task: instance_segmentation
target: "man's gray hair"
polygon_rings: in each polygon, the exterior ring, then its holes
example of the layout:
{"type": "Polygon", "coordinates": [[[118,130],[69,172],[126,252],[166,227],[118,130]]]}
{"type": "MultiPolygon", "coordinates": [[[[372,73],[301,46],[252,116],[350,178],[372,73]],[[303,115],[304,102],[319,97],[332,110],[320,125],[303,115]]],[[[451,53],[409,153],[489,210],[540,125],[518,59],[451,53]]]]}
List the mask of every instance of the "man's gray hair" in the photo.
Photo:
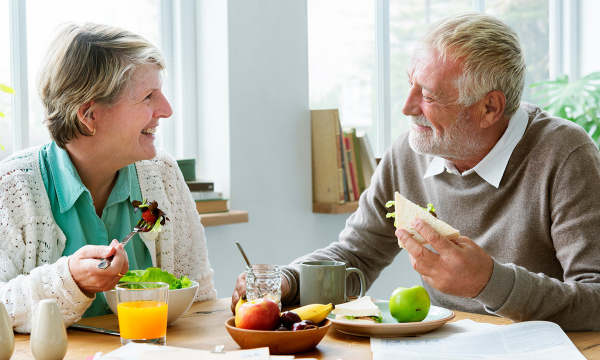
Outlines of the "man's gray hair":
{"type": "Polygon", "coordinates": [[[434,23],[419,42],[427,49],[435,51],[442,60],[450,59],[459,62],[462,67],[462,73],[456,80],[455,85],[459,92],[459,104],[470,106],[480,100],[491,91],[498,90],[503,92],[506,98],[506,104],[504,116],[511,117],[519,107],[524,86],[526,66],[524,55],[520,46],[518,36],[515,31],[502,21],[492,16],[477,12],[463,12],[444,17],[434,23]]]}
{"type": "Polygon", "coordinates": [[[51,44],[38,75],[38,91],[45,109],[45,122],[54,141],[62,148],[71,140],[79,135],[89,136],[77,116],[78,110],[85,104],[91,101],[107,106],[115,104],[127,89],[134,71],[139,68],[148,65],[156,66],[160,70],[164,70],[166,66],[163,56],[155,46],[140,36],[120,28],[104,25],[88,23],[81,26],[69,23],[60,30],[51,44]]]}

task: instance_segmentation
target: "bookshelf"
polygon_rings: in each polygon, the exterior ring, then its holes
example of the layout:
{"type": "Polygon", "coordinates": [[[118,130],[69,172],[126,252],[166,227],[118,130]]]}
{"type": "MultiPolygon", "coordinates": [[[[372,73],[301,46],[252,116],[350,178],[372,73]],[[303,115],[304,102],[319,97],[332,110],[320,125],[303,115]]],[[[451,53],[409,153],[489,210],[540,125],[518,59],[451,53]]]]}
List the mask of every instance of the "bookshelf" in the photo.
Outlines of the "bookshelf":
{"type": "Polygon", "coordinates": [[[209,213],[199,214],[201,218],[201,222],[204,227],[225,225],[230,224],[241,223],[245,223],[249,221],[249,216],[247,211],[234,210],[230,210],[226,212],[209,213]]]}
{"type": "Polygon", "coordinates": [[[325,109],[321,110],[311,110],[311,136],[313,205],[313,213],[334,214],[352,213],[358,209],[358,199],[361,193],[368,188],[377,165],[368,136],[364,131],[358,131],[352,127],[341,127],[338,109],[325,109]]]}
{"type": "Polygon", "coordinates": [[[343,203],[345,204],[325,203],[321,203],[313,202],[313,213],[335,214],[350,213],[355,212],[358,208],[358,201],[352,201],[354,202],[343,203]]]}

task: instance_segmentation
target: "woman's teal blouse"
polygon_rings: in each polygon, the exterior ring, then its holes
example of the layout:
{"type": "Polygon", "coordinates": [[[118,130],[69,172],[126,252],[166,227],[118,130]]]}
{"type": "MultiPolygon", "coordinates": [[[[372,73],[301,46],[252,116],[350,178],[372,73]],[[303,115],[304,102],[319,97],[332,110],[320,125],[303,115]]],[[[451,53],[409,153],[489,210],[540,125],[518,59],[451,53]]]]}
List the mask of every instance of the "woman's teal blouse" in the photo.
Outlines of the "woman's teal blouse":
{"type": "MultiPolygon", "coordinates": [[[[67,152],[53,141],[41,147],[39,154],[41,173],[50,203],[54,219],[66,236],[66,245],[62,255],[67,256],[74,254],[77,250],[86,245],[109,245],[112,240],[116,239],[120,241],[130,233],[141,217],[140,213],[135,214],[131,202],[135,200],[141,200],[141,192],[135,165],[131,164],[119,170],[116,182],[100,217],[96,213],[91,195],[89,191],[82,182],[67,152]]],[[[151,254],[137,233],[125,247],[129,262],[129,269],[145,269],[152,266],[151,254]]],[[[84,313],[83,317],[99,316],[112,313],[102,293],[98,293],[90,308],[84,313]]]]}

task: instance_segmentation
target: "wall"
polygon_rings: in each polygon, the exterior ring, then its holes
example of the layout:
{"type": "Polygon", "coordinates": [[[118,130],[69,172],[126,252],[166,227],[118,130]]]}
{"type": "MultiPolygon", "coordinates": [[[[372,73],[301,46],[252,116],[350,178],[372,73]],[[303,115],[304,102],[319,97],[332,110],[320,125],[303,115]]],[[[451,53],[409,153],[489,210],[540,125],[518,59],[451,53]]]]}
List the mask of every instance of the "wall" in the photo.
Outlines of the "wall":
{"type": "MultiPolygon", "coordinates": [[[[308,86],[307,10],[305,0],[282,1],[272,0],[229,0],[227,12],[227,21],[229,64],[229,127],[231,208],[249,211],[250,223],[206,228],[209,254],[219,297],[230,296],[237,276],[243,271],[245,264],[235,245],[236,240],[242,244],[251,262],[285,264],[300,256],[336,241],[348,215],[312,214],[312,205],[309,95],[308,86]]],[[[410,286],[420,283],[405,254],[401,254],[393,265],[386,269],[369,294],[386,300],[396,286],[410,286]]]]}
{"type": "Polygon", "coordinates": [[[596,0],[582,0],[580,10],[581,8],[580,49],[580,63],[581,69],[580,74],[582,77],[594,72],[600,71],[600,41],[599,43],[597,37],[600,32],[600,23],[598,20],[598,14],[600,14],[600,2],[596,0]]]}

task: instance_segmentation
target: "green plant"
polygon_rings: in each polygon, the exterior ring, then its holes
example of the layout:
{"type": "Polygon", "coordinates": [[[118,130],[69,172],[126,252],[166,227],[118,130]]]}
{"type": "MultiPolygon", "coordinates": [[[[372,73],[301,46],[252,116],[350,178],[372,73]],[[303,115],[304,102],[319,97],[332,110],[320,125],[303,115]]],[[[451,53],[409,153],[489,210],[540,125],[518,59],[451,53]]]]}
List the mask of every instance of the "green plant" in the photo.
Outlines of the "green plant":
{"type": "MultiPolygon", "coordinates": [[[[9,93],[15,94],[15,90],[10,87],[0,83],[0,91],[7,93],[11,94],[9,93]]],[[[0,113],[0,117],[5,117],[5,116],[1,111],[0,113]]],[[[5,150],[1,143],[0,145],[0,149],[5,150]]],[[[1,137],[0,139],[1,141],[1,137]]]]}
{"type": "Polygon", "coordinates": [[[540,87],[540,89],[535,92],[534,97],[538,98],[541,102],[544,110],[555,116],[570,120],[582,126],[598,146],[600,146],[600,72],[595,72],[573,82],[569,83],[567,75],[560,76],[555,80],[548,80],[535,83],[530,86],[531,88],[540,87]]]}

